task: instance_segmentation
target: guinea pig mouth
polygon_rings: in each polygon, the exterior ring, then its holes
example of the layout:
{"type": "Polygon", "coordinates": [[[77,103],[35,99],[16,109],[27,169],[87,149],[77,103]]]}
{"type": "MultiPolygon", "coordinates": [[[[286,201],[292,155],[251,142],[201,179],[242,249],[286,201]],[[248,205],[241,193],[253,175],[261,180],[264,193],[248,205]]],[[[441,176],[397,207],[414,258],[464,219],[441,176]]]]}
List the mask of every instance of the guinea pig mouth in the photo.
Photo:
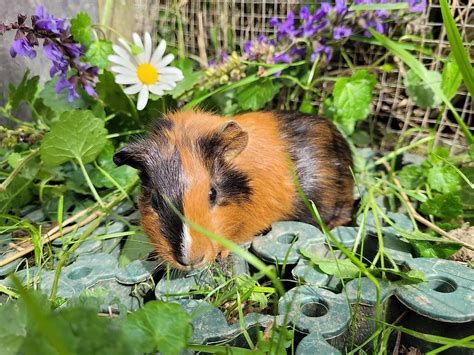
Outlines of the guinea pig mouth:
{"type": "Polygon", "coordinates": [[[191,265],[184,265],[180,263],[175,263],[174,267],[175,266],[178,269],[184,271],[190,271],[201,268],[207,264],[208,264],[208,262],[207,260],[203,260],[203,261],[197,264],[191,265]]]}

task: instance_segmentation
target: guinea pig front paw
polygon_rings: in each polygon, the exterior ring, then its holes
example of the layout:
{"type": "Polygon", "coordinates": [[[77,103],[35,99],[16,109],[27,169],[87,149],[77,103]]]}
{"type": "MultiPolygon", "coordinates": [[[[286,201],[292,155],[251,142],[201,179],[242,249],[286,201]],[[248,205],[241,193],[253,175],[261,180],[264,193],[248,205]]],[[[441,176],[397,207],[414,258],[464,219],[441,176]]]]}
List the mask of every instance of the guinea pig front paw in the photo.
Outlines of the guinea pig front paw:
{"type": "Polygon", "coordinates": [[[230,254],[230,250],[226,249],[226,250],[221,251],[218,256],[218,259],[222,260],[226,259],[229,255],[230,254]]]}

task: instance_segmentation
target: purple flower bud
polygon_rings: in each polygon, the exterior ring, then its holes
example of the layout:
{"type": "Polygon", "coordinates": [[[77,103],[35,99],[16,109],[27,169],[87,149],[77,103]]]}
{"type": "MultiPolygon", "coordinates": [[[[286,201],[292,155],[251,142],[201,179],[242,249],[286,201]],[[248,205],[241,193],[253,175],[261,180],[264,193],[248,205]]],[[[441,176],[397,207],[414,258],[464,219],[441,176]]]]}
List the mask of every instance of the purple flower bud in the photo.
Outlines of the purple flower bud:
{"type": "Polygon", "coordinates": [[[311,14],[308,6],[302,6],[299,13],[299,17],[305,21],[309,21],[310,19],[311,14]]]}
{"type": "Polygon", "coordinates": [[[289,55],[286,53],[282,53],[274,56],[273,61],[274,59],[274,63],[291,63],[291,59],[289,55]]]}
{"type": "MultiPolygon", "coordinates": [[[[251,49],[253,44],[252,41],[247,41],[244,45],[244,52],[250,55],[251,53],[251,49]]],[[[209,66],[209,63],[208,64],[209,66]]]]}
{"type": "Polygon", "coordinates": [[[15,39],[10,50],[10,55],[14,58],[18,55],[27,57],[31,59],[36,57],[36,52],[30,44],[24,34],[20,31],[19,30],[15,36],[15,39]]]}
{"type": "Polygon", "coordinates": [[[319,21],[328,14],[331,9],[331,5],[327,2],[323,2],[320,7],[315,13],[312,20],[315,21],[319,21]]]}
{"type": "Polygon", "coordinates": [[[36,9],[33,24],[35,28],[40,30],[49,31],[55,34],[59,34],[64,31],[65,31],[64,26],[67,19],[62,19],[56,18],[52,15],[48,14],[42,5],[39,5],[36,9]]]}
{"type": "Polygon", "coordinates": [[[274,17],[270,19],[269,24],[270,26],[274,27],[279,25],[279,21],[278,18],[274,17]]]}
{"type": "Polygon", "coordinates": [[[352,31],[351,29],[346,27],[340,26],[336,26],[334,29],[333,38],[337,40],[344,38],[345,38],[351,35],[352,31]]]}
{"type": "Polygon", "coordinates": [[[313,63],[321,54],[325,54],[325,59],[326,63],[329,63],[332,58],[333,52],[331,48],[322,44],[320,44],[314,51],[310,58],[310,59],[313,63]]]}
{"type": "Polygon", "coordinates": [[[94,88],[90,83],[87,83],[83,85],[84,90],[88,93],[87,94],[93,97],[97,97],[97,94],[94,88]]]}
{"type": "Polygon", "coordinates": [[[81,50],[76,44],[72,43],[63,43],[63,47],[67,50],[68,54],[70,54],[71,57],[77,58],[82,54],[81,50]]]}
{"type": "Polygon", "coordinates": [[[67,72],[69,64],[67,59],[64,54],[54,43],[45,41],[43,48],[43,52],[46,57],[51,60],[53,65],[50,71],[50,76],[54,76],[55,73],[60,72],[64,74],[67,72]]]}
{"type": "Polygon", "coordinates": [[[345,3],[345,0],[336,0],[336,4],[334,8],[335,11],[337,15],[341,17],[343,16],[347,13],[348,9],[345,3]]]}
{"type": "Polygon", "coordinates": [[[410,11],[415,12],[421,12],[425,10],[426,8],[426,0],[408,0],[409,6],[410,11]]]}
{"type": "Polygon", "coordinates": [[[60,94],[59,93],[66,89],[68,90],[68,102],[71,102],[80,97],[76,90],[77,84],[77,79],[76,77],[72,77],[69,79],[67,79],[66,74],[61,74],[56,84],[55,89],[56,93],[60,94]]]}

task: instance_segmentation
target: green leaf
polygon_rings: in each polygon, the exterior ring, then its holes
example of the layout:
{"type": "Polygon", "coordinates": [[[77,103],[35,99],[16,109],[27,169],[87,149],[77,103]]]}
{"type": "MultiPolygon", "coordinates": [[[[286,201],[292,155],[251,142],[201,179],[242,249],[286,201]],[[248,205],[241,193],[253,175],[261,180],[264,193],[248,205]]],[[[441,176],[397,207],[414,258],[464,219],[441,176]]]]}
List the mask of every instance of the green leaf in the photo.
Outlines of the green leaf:
{"type": "Polygon", "coordinates": [[[104,72],[99,75],[99,81],[96,85],[96,90],[100,99],[104,102],[107,107],[117,113],[124,113],[128,116],[133,118],[134,120],[138,120],[138,114],[135,105],[131,101],[129,97],[124,93],[122,88],[117,84],[115,83],[115,79],[112,73],[108,71],[104,70],[104,72]]]}
{"type": "Polygon", "coordinates": [[[243,110],[251,110],[255,111],[260,109],[264,107],[269,101],[271,101],[278,91],[279,90],[278,86],[274,85],[271,79],[267,78],[258,84],[251,84],[244,86],[240,87],[237,92],[236,99],[238,103],[243,110]]]}
{"type": "Polygon", "coordinates": [[[474,98],[474,71],[467,49],[464,47],[462,39],[449,6],[447,0],[440,0],[441,11],[448,39],[451,45],[452,52],[461,72],[465,84],[472,98],[474,98]]]}
{"type": "MultiPolygon", "coordinates": [[[[262,79],[262,77],[256,74],[252,74],[242,79],[231,84],[225,86],[221,86],[214,90],[210,92],[206,92],[203,94],[196,97],[182,108],[184,110],[188,110],[198,105],[205,100],[214,95],[219,93],[239,88],[246,85],[256,82],[262,79]]],[[[286,69],[290,67],[294,67],[302,65],[306,63],[306,61],[300,61],[290,64],[276,64],[271,66],[266,72],[266,77],[270,76],[278,72],[286,69]]]]}
{"type": "Polygon", "coordinates": [[[445,220],[455,219],[463,214],[463,208],[459,194],[453,193],[449,193],[445,194],[437,195],[432,198],[421,204],[420,211],[426,215],[432,215],[441,218],[445,220]]]}
{"type": "Polygon", "coordinates": [[[372,101],[372,93],[376,83],[375,76],[371,74],[366,70],[359,70],[354,73],[352,77],[344,77],[337,79],[332,93],[333,97],[332,103],[336,109],[335,120],[348,135],[352,134],[357,121],[366,119],[370,112],[370,105],[372,101]]]}
{"type": "MultiPolygon", "coordinates": [[[[114,146],[108,140],[106,144],[100,153],[97,158],[97,162],[99,166],[103,169],[116,181],[118,185],[122,186],[126,186],[133,180],[136,175],[136,170],[126,165],[118,167],[113,163],[114,146]]],[[[115,186],[113,182],[112,182],[97,169],[94,169],[90,174],[91,179],[95,187],[101,188],[102,187],[111,188],[115,186]]]]}
{"type": "Polygon", "coordinates": [[[462,246],[462,245],[455,243],[434,243],[426,241],[409,241],[419,256],[427,258],[440,258],[445,259],[449,257],[458,251],[462,246]]]}
{"type": "Polygon", "coordinates": [[[107,40],[99,40],[93,42],[89,47],[85,54],[86,59],[90,64],[98,67],[104,69],[109,65],[108,56],[113,53],[112,47],[112,43],[107,40]]]}
{"type": "MultiPolygon", "coordinates": [[[[420,61],[419,61],[398,43],[393,41],[369,27],[369,30],[376,40],[377,40],[386,48],[401,59],[405,63],[424,81],[428,83],[430,82],[428,71],[420,61]]],[[[440,97],[441,97],[444,103],[452,113],[457,123],[461,129],[465,137],[469,144],[474,143],[474,138],[466,124],[459,115],[456,109],[444,94],[440,87],[433,85],[432,88],[435,93],[440,97]]],[[[464,80],[466,80],[461,64],[460,67],[464,80]]],[[[446,0],[442,0],[447,5],[446,0]]],[[[472,92],[470,91],[472,96],[472,92]]]]}
{"type": "Polygon", "coordinates": [[[404,188],[411,189],[415,189],[422,184],[425,180],[425,169],[420,166],[409,165],[411,166],[406,166],[400,170],[397,174],[401,184],[404,188]]]}
{"type": "Polygon", "coordinates": [[[71,21],[70,31],[76,41],[82,44],[87,47],[91,44],[91,38],[92,22],[90,17],[87,13],[83,12],[79,12],[71,21]]]}
{"type": "Polygon", "coordinates": [[[433,90],[433,86],[438,86],[441,90],[441,76],[438,72],[434,71],[428,71],[427,76],[427,81],[422,80],[413,70],[408,70],[404,79],[404,83],[406,90],[408,94],[415,104],[423,108],[435,108],[439,106],[442,101],[440,97],[435,94],[437,93],[433,90]]]}
{"type": "Polygon", "coordinates": [[[123,328],[124,332],[135,346],[137,351],[144,353],[150,353],[158,351],[164,355],[171,354],[169,355],[179,354],[185,347],[192,330],[189,317],[179,304],[156,301],[150,301],[142,308],[135,312],[128,315],[123,324],[123,328]]]}
{"type": "Polygon", "coordinates": [[[22,345],[25,340],[27,314],[24,309],[20,309],[18,302],[9,302],[0,307],[0,318],[3,322],[0,322],[0,344],[2,344],[2,354],[9,355],[19,354],[22,345]]]}
{"type": "Polygon", "coordinates": [[[58,78],[56,77],[46,82],[44,86],[39,95],[45,105],[50,108],[54,111],[59,114],[68,111],[76,109],[86,108],[87,104],[81,97],[71,102],[68,101],[67,97],[68,95],[66,90],[61,91],[59,94],[56,93],[55,88],[58,78]]]}
{"type": "Polygon", "coordinates": [[[38,90],[39,76],[35,76],[29,79],[28,78],[29,74],[29,70],[26,70],[22,79],[16,88],[10,83],[9,90],[10,91],[8,101],[13,109],[17,109],[22,101],[30,102],[31,103],[33,102],[38,90]]]}
{"type": "Polygon", "coordinates": [[[60,165],[70,160],[75,159],[84,163],[92,162],[97,156],[105,145],[106,141],[107,130],[104,127],[104,122],[96,117],[89,111],[83,111],[77,110],[63,113],[58,120],[52,124],[50,132],[46,133],[41,143],[40,152],[41,158],[46,165],[60,165]]]}
{"type": "Polygon", "coordinates": [[[443,193],[457,192],[460,188],[461,179],[459,175],[453,167],[446,165],[444,166],[434,166],[428,171],[427,178],[428,183],[432,189],[443,193]]]}
{"type": "Polygon", "coordinates": [[[449,101],[457,92],[462,82],[462,76],[458,66],[454,58],[453,52],[451,52],[444,66],[442,74],[441,88],[449,101]]]}
{"type": "Polygon", "coordinates": [[[300,251],[302,255],[310,259],[311,262],[318,266],[321,271],[329,275],[332,275],[338,278],[356,278],[360,273],[360,269],[349,260],[351,259],[325,259],[315,255],[302,248],[300,251]]]}

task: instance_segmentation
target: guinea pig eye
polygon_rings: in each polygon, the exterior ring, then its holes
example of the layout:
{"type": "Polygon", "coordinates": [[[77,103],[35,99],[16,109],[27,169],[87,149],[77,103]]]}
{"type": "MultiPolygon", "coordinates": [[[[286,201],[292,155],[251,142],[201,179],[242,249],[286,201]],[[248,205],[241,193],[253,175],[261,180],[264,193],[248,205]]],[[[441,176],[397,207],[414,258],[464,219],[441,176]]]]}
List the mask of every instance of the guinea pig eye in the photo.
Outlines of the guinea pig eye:
{"type": "Polygon", "coordinates": [[[211,187],[211,189],[209,191],[209,200],[211,204],[215,204],[217,196],[217,192],[215,188],[211,187]]]}

